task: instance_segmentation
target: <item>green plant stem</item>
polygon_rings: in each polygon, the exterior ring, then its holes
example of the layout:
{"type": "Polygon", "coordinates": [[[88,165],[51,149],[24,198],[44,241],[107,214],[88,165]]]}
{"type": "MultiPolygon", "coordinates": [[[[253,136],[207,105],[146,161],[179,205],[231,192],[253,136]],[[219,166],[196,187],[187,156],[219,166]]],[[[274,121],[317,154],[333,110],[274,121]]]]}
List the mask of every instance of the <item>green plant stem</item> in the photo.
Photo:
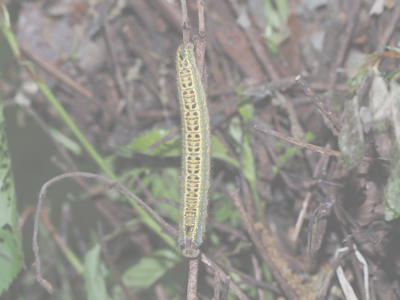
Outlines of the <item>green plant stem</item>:
{"type": "MultiPolygon", "coordinates": [[[[0,10],[0,23],[1,29],[18,61],[24,66],[33,78],[42,92],[50,103],[59,114],[63,120],[83,146],[89,153],[105,174],[113,180],[120,183],[119,179],[82,133],[55,96],[49,88],[40,77],[33,69],[31,64],[25,62],[21,56],[19,48],[15,37],[8,24],[3,20],[8,20],[8,13],[6,7],[3,5],[0,10]]],[[[141,207],[132,199],[124,196],[124,200],[128,200],[138,213],[143,223],[149,227],[163,239],[172,249],[176,249],[176,244],[174,239],[170,236],[162,232],[162,227],[141,207]]]]}

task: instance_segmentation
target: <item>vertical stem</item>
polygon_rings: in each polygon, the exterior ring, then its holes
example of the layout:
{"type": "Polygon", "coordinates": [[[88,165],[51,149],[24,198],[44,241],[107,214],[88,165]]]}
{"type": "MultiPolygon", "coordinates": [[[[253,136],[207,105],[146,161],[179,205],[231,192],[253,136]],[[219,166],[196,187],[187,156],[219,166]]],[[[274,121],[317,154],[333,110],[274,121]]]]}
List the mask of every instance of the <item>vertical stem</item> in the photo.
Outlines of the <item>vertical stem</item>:
{"type": "Polygon", "coordinates": [[[197,259],[191,259],[189,262],[189,272],[188,281],[187,296],[187,300],[197,300],[197,284],[198,272],[199,258],[195,258],[197,259]]]}
{"type": "Polygon", "coordinates": [[[187,5],[186,0],[181,0],[182,14],[182,26],[183,40],[183,44],[188,44],[190,40],[190,21],[188,17],[187,5]]]}

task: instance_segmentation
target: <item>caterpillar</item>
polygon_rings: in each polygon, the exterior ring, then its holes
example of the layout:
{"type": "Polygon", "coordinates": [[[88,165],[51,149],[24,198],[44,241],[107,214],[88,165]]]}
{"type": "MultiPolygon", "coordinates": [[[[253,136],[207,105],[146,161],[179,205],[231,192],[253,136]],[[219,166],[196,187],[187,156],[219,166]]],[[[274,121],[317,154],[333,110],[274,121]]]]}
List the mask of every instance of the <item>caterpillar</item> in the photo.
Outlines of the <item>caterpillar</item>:
{"type": "Polygon", "coordinates": [[[180,223],[178,244],[183,248],[182,252],[184,256],[191,258],[197,257],[200,252],[198,248],[202,243],[205,230],[207,216],[208,194],[210,183],[210,151],[211,143],[208,111],[206,101],[206,96],[199,71],[197,67],[193,50],[194,46],[191,42],[178,47],[176,55],[177,84],[180,103],[181,118],[182,148],[181,179],[180,216],[180,223]]]}

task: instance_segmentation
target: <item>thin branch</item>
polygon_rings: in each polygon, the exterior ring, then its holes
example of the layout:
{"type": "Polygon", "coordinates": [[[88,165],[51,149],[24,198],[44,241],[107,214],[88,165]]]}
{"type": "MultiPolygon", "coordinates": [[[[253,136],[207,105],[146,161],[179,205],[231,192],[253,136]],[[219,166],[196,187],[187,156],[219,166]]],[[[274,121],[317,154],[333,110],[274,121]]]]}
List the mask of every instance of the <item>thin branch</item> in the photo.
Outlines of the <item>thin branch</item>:
{"type": "MultiPolygon", "coordinates": [[[[295,228],[295,231],[292,237],[292,241],[296,241],[299,235],[305,216],[312,194],[313,191],[316,186],[316,184],[323,181],[323,180],[320,179],[315,181],[313,179],[319,177],[320,172],[324,174],[327,167],[329,161],[329,157],[328,156],[324,156],[322,155],[319,160],[313,172],[312,176],[314,183],[311,188],[307,193],[297,220],[295,228]]],[[[326,146],[326,147],[330,147],[329,142],[326,146]]]]}
{"type": "Polygon", "coordinates": [[[295,300],[299,299],[296,294],[288,284],[285,278],[281,274],[277,267],[275,265],[271,258],[267,253],[260,239],[257,235],[253,227],[241,201],[238,194],[239,190],[237,190],[229,194],[235,205],[238,210],[244,225],[248,232],[254,244],[258,250],[263,259],[270,269],[273,275],[277,281],[288,300],[295,300]]]}
{"type": "MultiPolygon", "coordinates": [[[[284,140],[293,144],[307,149],[312,151],[313,152],[317,152],[325,155],[334,156],[340,158],[341,156],[340,152],[325,148],[321,147],[293,138],[286,135],[267,128],[262,126],[256,125],[255,124],[254,128],[283,140],[284,140]]],[[[374,158],[365,156],[361,159],[364,161],[371,162],[380,162],[384,164],[390,164],[390,161],[386,159],[382,158],[374,158]]]]}
{"type": "Polygon", "coordinates": [[[378,51],[380,51],[384,50],[384,46],[388,44],[391,37],[398,22],[400,18],[400,3],[396,2],[398,3],[394,5],[395,8],[392,14],[392,17],[389,23],[386,27],[385,31],[380,40],[378,45],[379,45],[378,51]]]}
{"type": "Polygon", "coordinates": [[[157,300],[170,300],[170,299],[166,293],[166,292],[161,283],[157,283],[159,284],[156,284],[154,289],[157,296],[157,300]]]}
{"type": "MultiPolygon", "coordinates": [[[[226,283],[228,277],[229,277],[213,260],[208,257],[203,253],[201,253],[201,259],[203,263],[209,267],[215,272],[219,272],[220,279],[226,283]]],[[[232,280],[230,283],[230,288],[240,300],[249,300],[249,299],[239,288],[232,280]]]]}
{"type": "Polygon", "coordinates": [[[92,178],[100,180],[109,184],[109,188],[114,188],[118,190],[123,194],[133,199],[142,207],[172,236],[176,238],[178,237],[178,233],[176,229],[169,224],[163,219],[155,212],[142,200],[134,194],[120,184],[106,177],[94,174],[89,173],[77,172],[73,172],[57,176],[46,182],[42,187],[39,196],[39,198],[35,216],[34,226],[33,241],[33,249],[35,256],[37,276],[38,281],[49,293],[53,293],[53,289],[49,283],[42,277],[41,270],[41,264],[39,254],[39,249],[37,239],[39,218],[43,200],[46,195],[48,187],[57,182],[65,178],[78,177],[92,178]]]}
{"type": "Polygon", "coordinates": [[[331,93],[334,88],[338,77],[338,73],[337,70],[342,64],[350,42],[353,34],[354,29],[358,20],[358,17],[361,10],[361,6],[363,2],[362,0],[357,0],[351,2],[355,2],[350,13],[349,14],[347,19],[348,21],[343,37],[341,37],[341,42],[339,48],[337,52],[336,61],[331,69],[329,83],[329,87],[328,89],[331,93]]]}
{"type": "MultiPolygon", "coordinates": [[[[256,280],[261,281],[262,279],[262,274],[260,266],[258,261],[255,255],[253,254],[252,253],[251,258],[254,271],[254,275],[256,280]]],[[[260,288],[257,289],[259,300],[264,300],[265,296],[264,294],[264,290],[260,288]]]]}
{"type": "MultiPolygon", "coordinates": [[[[78,93],[86,98],[91,99],[93,98],[93,93],[75,81],[70,77],[46,61],[41,58],[22,44],[18,45],[22,51],[34,61],[43,69],[50,74],[59,80],[78,93]]],[[[31,69],[32,73],[30,72],[32,77],[36,80],[38,77],[35,72],[31,69]]],[[[23,57],[19,57],[19,61],[23,61],[23,57]]]]}
{"type": "Polygon", "coordinates": [[[245,234],[241,231],[237,229],[227,225],[223,223],[220,223],[212,219],[209,220],[210,223],[213,227],[214,228],[220,231],[224,232],[228,234],[236,239],[240,239],[246,242],[248,242],[248,240],[245,234]]]}
{"type": "Polygon", "coordinates": [[[220,277],[219,272],[215,272],[214,277],[214,298],[213,296],[212,300],[220,300],[220,277]]]}
{"type": "MultiPolygon", "coordinates": [[[[69,173],[58,176],[50,180],[44,184],[40,192],[38,203],[35,216],[33,240],[33,248],[35,256],[37,275],[38,282],[50,293],[54,292],[51,286],[42,276],[41,271],[41,264],[39,254],[39,249],[37,241],[38,227],[39,216],[43,200],[46,195],[47,190],[49,186],[65,178],[78,177],[82,177],[98,179],[107,182],[110,188],[115,188],[125,195],[133,199],[141,206],[165,229],[167,233],[176,238],[178,237],[178,231],[170,225],[147,205],[145,202],[118,183],[106,177],[90,173],[77,172],[73,173],[69,173]]],[[[227,277],[226,273],[215,264],[214,261],[202,253],[201,256],[202,262],[204,263],[213,270],[220,273],[220,277],[224,282],[227,277]]],[[[237,295],[240,300],[249,300],[247,296],[242,292],[234,282],[231,282],[230,287],[232,291],[237,295]]]]}
{"type": "Polygon", "coordinates": [[[187,296],[187,300],[197,300],[197,289],[198,273],[199,259],[198,257],[189,261],[189,273],[188,277],[187,296]]]}
{"type": "Polygon", "coordinates": [[[339,131],[341,130],[342,124],[342,123],[338,118],[322,100],[316,95],[314,91],[303,78],[299,75],[295,79],[303,89],[304,91],[312,102],[316,105],[322,114],[329,119],[335,128],[339,131]]]}
{"type": "Polygon", "coordinates": [[[304,218],[307,211],[308,205],[310,201],[312,193],[311,191],[308,191],[303,202],[302,207],[299,214],[295,227],[294,234],[293,232],[292,239],[293,241],[297,241],[297,239],[298,237],[303,224],[304,218]]]}
{"type": "Polygon", "coordinates": [[[121,276],[117,270],[109,254],[103,232],[102,224],[99,220],[97,224],[98,226],[99,240],[101,249],[107,265],[114,277],[118,283],[122,288],[128,299],[132,300],[136,300],[137,299],[135,295],[128,289],[123,281],[121,276]]]}
{"type": "Polygon", "coordinates": [[[216,260],[217,263],[223,268],[239,275],[242,279],[241,283],[254,286],[268,290],[273,292],[279,295],[283,294],[280,289],[276,286],[263,281],[259,281],[255,279],[249,275],[225,263],[220,260],[216,260]]]}
{"type": "Polygon", "coordinates": [[[120,66],[118,62],[116,52],[114,48],[115,43],[112,42],[112,34],[108,18],[107,17],[107,2],[104,2],[101,14],[104,31],[105,40],[111,57],[111,61],[114,73],[114,75],[120,94],[126,102],[128,99],[127,86],[120,66]]]}
{"type": "Polygon", "coordinates": [[[207,77],[205,64],[205,60],[206,42],[206,38],[204,12],[205,3],[204,0],[197,0],[198,13],[199,23],[199,35],[195,38],[194,43],[195,41],[196,57],[196,62],[205,90],[206,92],[207,90],[207,77]]]}
{"type": "Polygon", "coordinates": [[[268,56],[267,51],[264,46],[259,35],[252,25],[250,18],[244,6],[241,6],[237,0],[228,0],[232,8],[236,12],[238,22],[244,31],[249,41],[249,43],[254,50],[257,57],[267,72],[271,80],[275,81],[280,79],[280,75],[278,73],[275,69],[268,56]]]}
{"type": "Polygon", "coordinates": [[[183,42],[184,44],[188,44],[190,41],[190,21],[188,17],[188,13],[186,0],[181,0],[182,16],[182,24],[183,42]]]}
{"type": "Polygon", "coordinates": [[[225,282],[225,287],[222,293],[221,300],[227,300],[228,298],[229,287],[230,285],[231,280],[230,276],[228,276],[225,282]]]}
{"type": "Polygon", "coordinates": [[[197,0],[198,13],[199,21],[199,34],[205,33],[205,16],[204,12],[205,2],[204,0],[197,0]]]}
{"type": "Polygon", "coordinates": [[[332,264],[330,269],[325,277],[321,287],[320,288],[318,292],[316,300],[323,300],[325,299],[331,283],[336,273],[336,270],[345,256],[351,252],[352,251],[348,251],[346,252],[341,252],[332,264]]]}
{"type": "MultiPolygon", "coordinates": [[[[65,256],[66,258],[71,257],[71,252],[66,245],[64,241],[57,232],[44,211],[40,211],[40,216],[46,228],[50,233],[55,242],[65,256]]],[[[54,290],[51,285],[48,281],[42,278],[40,271],[41,265],[36,260],[37,279],[40,284],[51,294],[52,294],[54,290]]],[[[83,267],[78,260],[70,261],[77,273],[83,273],[83,267]]],[[[38,212],[36,209],[36,216],[38,216],[38,212]]],[[[34,251],[35,249],[35,243],[34,245],[34,251]]],[[[37,229],[36,232],[37,234],[37,229]]]]}

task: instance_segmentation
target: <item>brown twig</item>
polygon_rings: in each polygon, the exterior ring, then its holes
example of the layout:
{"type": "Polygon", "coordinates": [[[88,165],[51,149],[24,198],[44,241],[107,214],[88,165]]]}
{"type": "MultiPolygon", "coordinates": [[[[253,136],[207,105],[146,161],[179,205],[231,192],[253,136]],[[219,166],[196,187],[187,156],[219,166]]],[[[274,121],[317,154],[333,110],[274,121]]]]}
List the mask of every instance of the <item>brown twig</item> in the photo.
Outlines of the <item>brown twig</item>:
{"type": "Polygon", "coordinates": [[[183,42],[184,44],[188,44],[190,41],[190,21],[188,17],[188,13],[186,0],[181,0],[182,18],[182,24],[183,42]]]}
{"type": "Polygon", "coordinates": [[[304,199],[298,218],[296,222],[295,229],[292,238],[293,241],[297,241],[301,228],[303,224],[304,218],[307,211],[307,208],[311,198],[312,192],[310,191],[308,191],[304,199]]]}
{"type": "Polygon", "coordinates": [[[135,295],[127,288],[123,281],[121,276],[117,270],[108,252],[107,246],[105,241],[104,239],[103,228],[101,223],[100,220],[97,224],[98,226],[99,240],[101,249],[107,265],[114,277],[118,283],[122,288],[128,299],[132,300],[136,300],[137,299],[135,295]]]}
{"type": "MultiPolygon", "coordinates": [[[[209,267],[215,272],[219,272],[220,279],[226,283],[227,278],[229,277],[213,260],[208,257],[203,253],[201,253],[201,259],[203,263],[209,267]]],[[[249,299],[239,288],[234,282],[230,282],[230,288],[240,300],[249,300],[249,299]]]]}
{"type": "Polygon", "coordinates": [[[204,0],[197,0],[198,15],[199,19],[199,34],[204,33],[205,33],[205,23],[204,10],[205,4],[204,0]]]}
{"type": "MultiPolygon", "coordinates": [[[[299,235],[307,210],[312,194],[313,190],[315,186],[318,181],[316,180],[311,188],[307,193],[303,202],[303,204],[296,222],[295,229],[292,238],[293,241],[296,241],[299,235]]],[[[312,175],[316,179],[320,172],[324,173],[325,170],[329,161],[329,157],[327,156],[321,156],[316,167],[315,168],[312,175]]],[[[329,147],[329,144],[327,144],[327,147],[329,147]]]]}
{"type": "Polygon", "coordinates": [[[237,18],[241,20],[239,24],[245,32],[246,35],[255,53],[267,72],[270,77],[272,81],[279,80],[280,76],[274,68],[267,54],[266,50],[263,46],[257,32],[253,27],[249,16],[244,6],[239,5],[238,0],[229,0],[229,4],[230,3],[237,16],[237,18]]]}
{"type": "Polygon", "coordinates": [[[18,230],[21,230],[24,225],[26,220],[30,214],[36,211],[36,207],[32,206],[27,206],[29,207],[25,208],[23,212],[19,215],[18,222],[18,230]]]}
{"type": "MultiPolygon", "coordinates": [[[[254,271],[254,275],[256,280],[261,281],[262,277],[262,273],[260,268],[259,263],[255,255],[253,254],[252,253],[251,258],[254,271]]],[[[264,290],[260,288],[257,289],[259,300],[264,300],[265,296],[264,294],[264,290]]]]}
{"type": "Polygon", "coordinates": [[[281,171],[281,164],[278,159],[277,155],[275,153],[273,146],[272,146],[269,138],[260,132],[257,132],[257,134],[264,144],[270,157],[271,157],[273,164],[277,166],[279,173],[279,174],[287,186],[292,190],[297,190],[297,186],[295,184],[291,179],[285,172],[281,171]]]}
{"type": "Polygon", "coordinates": [[[230,276],[228,276],[225,281],[225,287],[223,291],[221,296],[221,300],[227,300],[228,298],[229,287],[230,285],[231,280],[230,276]]]}
{"type": "Polygon", "coordinates": [[[189,273],[188,277],[187,296],[187,300],[197,300],[197,282],[198,274],[199,258],[194,258],[196,259],[191,259],[189,262],[189,273]]]}
{"type": "MultiPolygon", "coordinates": [[[[60,249],[63,253],[63,254],[67,256],[68,250],[63,240],[54,228],[54,227],[49,220],[46,213],[43,211],[36,210],[35,221],[39,218],[39,212],[43,223],[52,236],[54,240],[60,249]]],[[[52,294],[54,290],[51,285],[48,281],[42,278],[40,261],[36,260],[36,264],[37,278],[38,282],[51,294],[52,294]]],[[[37,230],[35,227],[35,232],[37,235],[37,230]]],[[[34,251],[35,249],[35,240],[34,242],[34,251]]],[[[34,237],[35,239],[35,234],[34,237]]],[[[38,251],[38,246],[37,249],[38,251]]]]}
{"type": "Polygon", "coordinates": [[[340,264],[342,260],[350,251],[346,251],[348,252],[341,252],[332,264],[330,269],[325,277],[321,287],[319,289],[316,300],[323,300],[325,299],[330,286],[330,284],[336,273],[336,270],[340,264]]]}
{"type": "MultiPolygon", "coordinates": [[[[39,198],[35,216],[34,226],[33,241],[33,249],[35,256],[37,276],[38,282],[50,293],[54,292],[51,286],[42,276],[41,271],[41,264],[39,254],[39,249],[37,240],[39,216],[41,211],[42,203],[47,191],[48,187],[57,182],[65,178],[78,177],[92,178],[100,180],[108,183],[110,188],[114,188],[118,190],[123,194],[133,199],[149,213],[158,223],[162,225],[165,230],[171,235],[176,238],[178,237],[178,232],[175,228],[170,225],[155,212],[142,200],[123,186],[116,182],[106,177],[94,174],[89,173],[77,172],[73,172],[57,176],[46,182],[42,187],[39,196],[39,198]]],[[[60,248],[63,243],[61,239],[60,248]]]]}
{"type": "MultiPolygon", "coordinates": [[[[256,125],[255,124],[254,128],[261,131],[276,137],[282,140],[284,140],[293,144],[307,149],[312,151],[313,152],[317,152],[322,154],[336,157],[340,158],[341,156],[340,152],[338,151],[333,150],[321,147],[305,142],[299,140],[288,136],[284,134],[275,131],[262,126],[256,125]]],[[[361,159],[364,161],[371,162],[380,162],[386,164],[390,164],[390,161],[386,159],[382,158],[374,158],[365,156],[361,159]]]]}
{"type": "MultiPolygon", "coordinates": [[[[146,203],[134,194],[124,187],[116,182],[106,177],[90,173],[76,172],[74,173],[69,173],[57,176],[45,183],[41,189],[35,216],[33,240],[33,248],[35,256],[37,275],[37,280],[44,288],[50,292],[54,291],[53,290],[50,284],[42,277],[41,270],[41,264],[39,254],[39,249],[37,241],[38,227],[38,222],[43,200],[46,195],[48,187],[57,182],[65,178],[78,177],[92,178],[104,181],[108,184],[110,188],[115,188],[125,195],[135,200],[140,205],[165,229],[167,233],[176,238],[178,237],[178,231],[170,225],[147,205],[146,203]]],[[[201,256],[202,261],[215,272],[218,271],[222,280],[225,281],[227,276],[224,271],[219,268],[212,260],[202,253],[201,256]]],[[[249,300],[247,296],[240,290],[236,284],[232,282],[230,285],[231,290],[238,296],[240,300],[249,300]]]]}
{"type": "Polygon", "coordinates": [[[106,43],[108,47],[110,53],[112,65],[114,73],[114,77],[116,82],[119,89],[120,94],[126,102],[128,100],[128,96],[126,83],[123,75],[122,71],[118,62],[113,43],[111,38],[112,36],[110,27],[109,22],[107,16],[107,2],[104,2],[102,10],[102,19],[105,36],[106,43]]]}
{"type": "Polygon", "coordinates": [[[204,61],[207,43],[206,42],[206,37],[204,17],[204,8],[205,4],[204,0],[197,0],[198,15],[199,21],[199,35],[195,39],[196,58],[196,62],[202,81],[205,88],[205,91],[207,91],[207,79],[205,67],[205,59],[204,61]]]}
{"type": "MultiPolygon", "coordinates": [[[[65,84],[65,86],[71,88],[75,92],[93,102],[112,117],[114,121],[124,124],[125,127],[131,128],[132,124],[127,122],[127,121],[119,116],[112,110],[108,109],[108,107],[100,101],[94,97],[92,92],[76,82],[74,80],[51,64],[44,60],[34,53],[32,52],[22,44],[18,47],[29,57],[34,61],[45,71],[65,84]]],[[[27,71],[35,81],[44,82],[43,80],[34,70],[29,64],[24,64],[27,71]]],[[[21,55],[17,56],[17,58],[21,63],[25,61],[25,58],[21,55]]]]}
{"type": "Polygon", "coordinates": [[[380,40],[378,46],[378,51],[382,51],[384,48],[384,46],[388,44],[391,37],[395,29],[400,18],[400,4],[398,0],[397,2],[394,6],[395,8],[392,14],[392,17],[389,23],[386,27],[385,31],[380,40]]]}
{"type": "Polygon", "coordinates": [[[299,75],[295,79],[300,85],[309,98],[318,108],[323,115],[328,118],[336,129],[336,130],[340,131],[342,126],[342,123],[338,118],[329,108],[315,93],[304,79],[299,75]]]}
{"type": "Polygon", "coordinates": [[[238,238],[246,242],[248,242],[248,240],[244,233],[237,229],[229,226],[225,224],[217,222],[217,221],[210,219],[209,221],[212,226],[217,229],[221,231],[229,234],[233,237],[238,238]]]}
{"type": "Polygon", "coordinates": [[[214,277],[214,295],[212,299],[213,300],[220,300],[220,279],[219,272],[215,272],[214,277]]]}
{"type": "MultiPolygon", "coordinates": [[[[55,155],[50,158],[50,159],[53,164],[60,169],[63,173],[67,173],[75,171],[75,170],[70,169],[70,166],[64,163],[62,163],[55,155]]],[[[76,178],[72,179],[82,188],[85,189],[89,188],[88,187],[84,180],[81,179],[83,178],[76,178]]]]}
{"type": "Polygon", "coordinates": [[[155,199],[150,191],[147,187],[142,181],[139,176],[136,179],[141,189],[146,197],[148,203],[152,205],[159,211],[161,215],[166,216],[167,214],[165,211],[159,204],[155,199]]]}
{"type": "Polygon", "coordinates": [[[360,8],[363,2],[362,0],[355,0],[351,11],[348,16],[347,21],[348,21],[347,26],[345,30],[344,35],[341,39],[341,42],[337,53],[336,60],[334,64],[331,69],[329,82],[329,86],[328,91],[332,92],[335,86],[338,76],[337,70],[342,64],[350,42],[356,23],[357,23],[359,14],[361,10],[360,8]]]}
{"type": "MultiPolygon", "coordinates": [[[[78,93],[83,96],[89,99],[93,99],[93,93],[89,90],[79,84],[67,75],[46,61],[42,59],[22,44],[18,45],[22,51],[40,66],[40,67],[53,76],[64,83],[78,93]]],[[[31,74],[34,79],[38,77],[37,76],[32,69],[33,74],[31,74]]],[[[22,56],[19,60],[23,60],[22,56]]],[[[28,72],[29,70],[31,68],[28,68],[28,72]]],[[[39,80],[42,81],[44,80],[39,80]]]]}
{"type": "Polygon", "coordinates": [[[167,294],[161,283],[157,283],[154,288],[157,298],[157,300],[170,300],[170,299],[167,294]]]}
{"type": "Polygon", "coordinates": [[[298,300],[299,298],[289,285],[285,279],[275,265],[271,258],[267,253],[264,247],[256,233],[242,204],[238,194],[238,190],[230,193],[231,198],[235,205],[238,210],[244,225],[250,236],[254,244],[258,250],[263,259],[270,269],[273,275],[277,281],[288,300],[298,300]]]}
{"type": "Polygon", "coordinates": [[[281,290],[277,287],[273,285],[263,281],[259,281],[254,279],[254,278],[247,274],[227,264],[220,260],[216,260],[217,263],[223,268],[237,274],[242,278],[241,282],[250,285],[259,287],[264,289],[269,290],[279,295],[283,295],[282,294],[281,290]]]}

